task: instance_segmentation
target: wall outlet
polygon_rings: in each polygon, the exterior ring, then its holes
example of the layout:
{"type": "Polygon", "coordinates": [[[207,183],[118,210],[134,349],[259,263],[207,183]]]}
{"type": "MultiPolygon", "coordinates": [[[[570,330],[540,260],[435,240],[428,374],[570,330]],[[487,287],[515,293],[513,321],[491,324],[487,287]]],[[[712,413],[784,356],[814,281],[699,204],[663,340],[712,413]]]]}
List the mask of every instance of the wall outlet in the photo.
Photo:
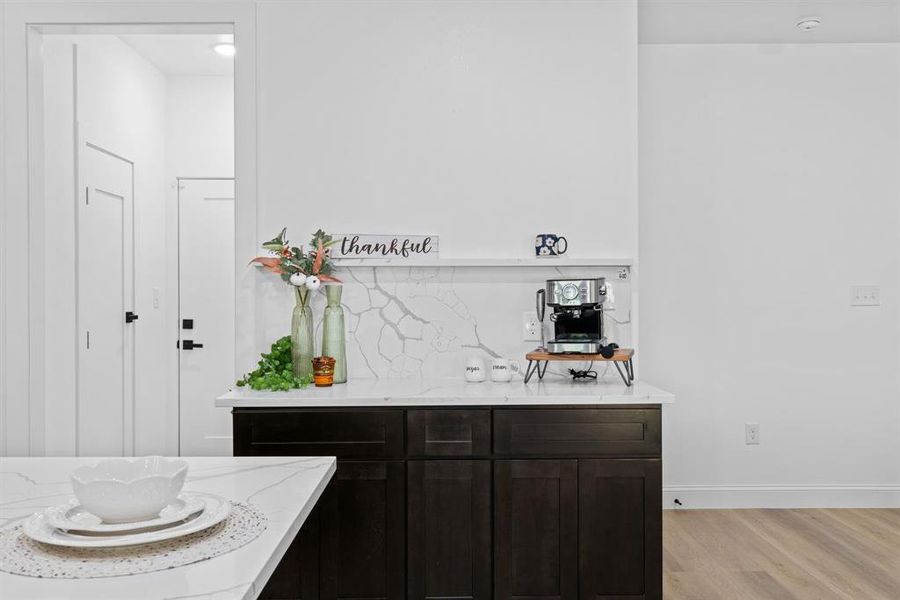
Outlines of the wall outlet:
{"type": "Polygon", "coordinates": [[[541,324],[539,321],[535,312],[525,312],[523,315],[523,341],[540,341],[541,324]]]}
{"type": "Polygon", "coordinates": [[[160,305],[160,292],[159,288],[152,288],[152,304],[154,309],[158,309],[160,305]]]}
{"type": "Polygon", "coordinates": [[[745,444],[750,445],[760,445],[760,425],[757,423],[745,423],[745,444]]]}
{"type": "Polygon", "coordinates": [[[880,286],[866,285],[864,286],[850,286],[850,306],[880,306],[880,286]]]}

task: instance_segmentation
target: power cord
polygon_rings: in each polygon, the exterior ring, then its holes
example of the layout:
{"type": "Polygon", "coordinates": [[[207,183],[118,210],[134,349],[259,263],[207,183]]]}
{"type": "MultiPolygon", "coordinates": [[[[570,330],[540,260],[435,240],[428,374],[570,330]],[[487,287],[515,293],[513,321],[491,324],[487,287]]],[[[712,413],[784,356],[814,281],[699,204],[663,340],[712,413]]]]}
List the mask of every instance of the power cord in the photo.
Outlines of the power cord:
{"type": "Polygon", "coordinates": [[[593,361],[591,361],[587,369],[581,370],[569,369],[569,373],[571,374],[574,380],[583,379],[592,379],[597,380],[598,374],[593,368],[593,361]]]}

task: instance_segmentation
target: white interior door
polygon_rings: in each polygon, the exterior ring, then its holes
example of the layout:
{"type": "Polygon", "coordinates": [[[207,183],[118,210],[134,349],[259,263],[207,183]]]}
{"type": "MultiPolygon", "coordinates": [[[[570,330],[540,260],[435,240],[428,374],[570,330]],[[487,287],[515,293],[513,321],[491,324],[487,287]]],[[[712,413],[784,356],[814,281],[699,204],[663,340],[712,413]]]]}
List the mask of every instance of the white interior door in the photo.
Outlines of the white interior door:
{"type": "Polygon", "coordinates": [[[134,237],[133,164],[127,159],[92,142],[88,135],[79,137],[78,165],[79,183],[77,218],[77,317],[78,340],[77,401],[77,451],[82,456],[119,456],[134,454],[134,322],[126,322],[126,313],[134,308],[134,237]]]}
{"type": "Polygon", "coordinates": [[[185,456],[232,455],[231,419],[229,410],[214,407],[214,399],[234,383],[234,320],[235,316],[234,241],[234,181],[230,179],[179,179],[179,376],[180,454],[185,456]]]}

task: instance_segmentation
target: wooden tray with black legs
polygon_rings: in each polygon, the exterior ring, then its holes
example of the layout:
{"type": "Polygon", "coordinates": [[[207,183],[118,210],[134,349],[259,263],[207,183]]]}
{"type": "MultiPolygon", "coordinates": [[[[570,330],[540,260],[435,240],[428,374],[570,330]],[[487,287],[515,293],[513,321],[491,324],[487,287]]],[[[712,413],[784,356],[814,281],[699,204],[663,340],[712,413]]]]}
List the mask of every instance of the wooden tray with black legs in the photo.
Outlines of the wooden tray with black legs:
{"type": "Polygon", "coordinates": [[[528,383],[534,374],[538,375],[539,380],[543,378],[549,362],[553,361],[604,362],[612,362],[626,386],[632,386],[634,378],[633,360],[634,350],[627,348],[617,348],[614,355],[608,359],[600,354],[553,354],[543,351],[533,351],[526,354],[527,366],[523,382],[528,383]]]}

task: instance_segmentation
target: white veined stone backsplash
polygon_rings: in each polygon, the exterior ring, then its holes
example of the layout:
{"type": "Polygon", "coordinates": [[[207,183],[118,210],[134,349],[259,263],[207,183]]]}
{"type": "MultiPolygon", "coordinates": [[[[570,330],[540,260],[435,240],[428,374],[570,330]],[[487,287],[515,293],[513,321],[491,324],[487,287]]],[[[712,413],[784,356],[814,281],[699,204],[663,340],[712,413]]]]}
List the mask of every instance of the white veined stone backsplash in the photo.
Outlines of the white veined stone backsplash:
{"type": "MultiPolygon", "coordinates": [[[[466,358],[473,356],[510,358],[524,368],[524,354],[536,346],[538,342],[523,340],[523,313],[535,311],[535,292],[550,278],[584,278],[606,276],[609,292],[604,317],[608,339],[624,347],[631,345],[631,281],[617,279],[618,267],[591,268],[548,266],[541,267],[358,267],[339,269],[334,273],[344,281],[342,302],[345,310],[348,372],[350,378],[409,378],[462,377],[466,358]]],[[[259,273],[264,280],[258,288],[261,296],[257,308],[262,326],[259,333],[269,342],[289,333],[291,313],[294,302],[291,288],[272,275],[259,273]]],[[[325,294],[315,293],[312,304],[316,322],[316,351],[321,349],[321,323],[325,294]]],[[[548,307],[545,324],[548,340],[552,335],[548,307]]],[[[615,371],[597,367],[601,375],[617,377],[615,371]]],[[[551,367],[551,371],[561,372],[562,368],[551,367]]]]}

